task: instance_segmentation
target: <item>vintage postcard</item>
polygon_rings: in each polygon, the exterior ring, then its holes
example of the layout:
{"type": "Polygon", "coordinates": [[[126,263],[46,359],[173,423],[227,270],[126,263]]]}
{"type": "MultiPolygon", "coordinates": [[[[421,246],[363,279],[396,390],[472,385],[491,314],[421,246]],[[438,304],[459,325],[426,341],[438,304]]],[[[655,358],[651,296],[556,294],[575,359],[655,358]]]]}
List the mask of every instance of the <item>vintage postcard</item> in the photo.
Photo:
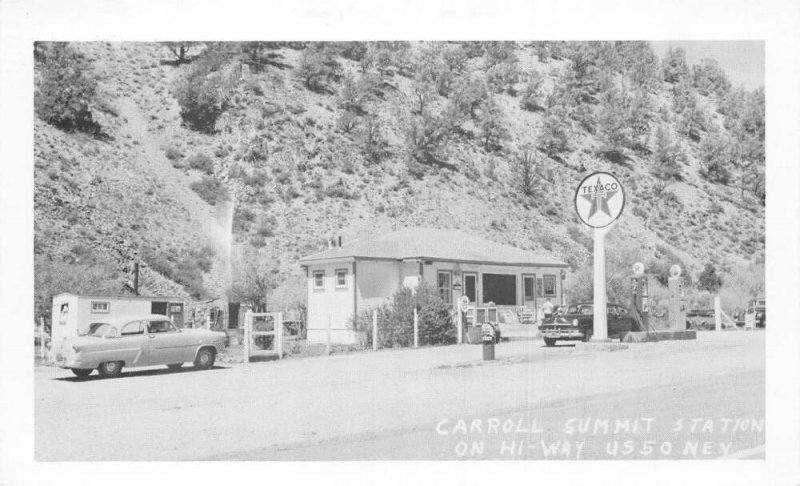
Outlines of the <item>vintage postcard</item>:
{"type": "Polygon", "coordinates": [[[15,366],[32,371],[31,399],[30,470],[51,471],[81,463],[199,462],[227,467],[370,465],[476,467],[480,460],[493,470],[542,471],[595,470],[678,473],[675,466],[722,470],[719,476],[692,479],[749,481],[768,469],[779,484],[796,484],[798,464],[784,459],[800,442],[796,417],[767,412],[798,401],[797,372],[769,357],[798,344],[786,300],[795,279],[770,272],[773,251],[796,263],[796,244],[781,242],[766,207],[793,236],[797,208],[770,193],[773,174],[785,170],[767,134],[783,130],[769,113],[786,93],[771,83],[767,60],[778,51],[767,35],[682,36],[511,32],[491,37],[463,31],[434,36],[409,28],[407,35],[303,34],[218,33],[213,30],[164,37],[72,36],[38,30],[23,43],[32,73],[25,86],[31,133],[26,151],[32,237],[25,248],[33,293],[21,339],[33,344],[15,366]]]}

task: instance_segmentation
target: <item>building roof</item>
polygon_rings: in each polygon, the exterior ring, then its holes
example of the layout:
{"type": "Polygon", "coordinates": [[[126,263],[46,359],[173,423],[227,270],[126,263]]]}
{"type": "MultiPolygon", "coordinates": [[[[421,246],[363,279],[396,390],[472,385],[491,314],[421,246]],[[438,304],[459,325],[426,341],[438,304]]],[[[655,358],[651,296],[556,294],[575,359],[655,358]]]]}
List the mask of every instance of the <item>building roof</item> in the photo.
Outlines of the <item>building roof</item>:
{"type": "Polygon", "coordinates": [[[167,301],[182,301],[186,300],[185,298],[176,296],[150,296],[126,294],[120,294],[100,291],[98,292],[82,293],[64,292],[54,295],[54,298],[67,295],[74,296],[81,298],[93,298],[111,300],[144,300],[167,301]]]}
{"type": "Polygon", "coordinates": [[[487,239],[460,231],[412,227],[406,228],[371,239],[357,240],[300,259],[301,265],[331,260],[354,259],[378,259],[399,260],[416,259],[465,262],[504,265],[557,266],[567,267],[567,264],[547,254],[527,251],[512,246],[491,241],[487,239]]]}

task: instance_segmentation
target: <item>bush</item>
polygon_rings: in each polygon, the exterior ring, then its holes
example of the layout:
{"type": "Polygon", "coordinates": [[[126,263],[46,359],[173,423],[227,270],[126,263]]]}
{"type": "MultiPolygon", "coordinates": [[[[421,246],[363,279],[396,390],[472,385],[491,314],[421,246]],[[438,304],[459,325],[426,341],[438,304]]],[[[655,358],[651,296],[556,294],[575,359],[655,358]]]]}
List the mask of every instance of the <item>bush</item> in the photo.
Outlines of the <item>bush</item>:
{"type": "Polygon", "coordinates": [[[297,71],[298,76],[302,79],[306,88],[316,92],[328,92],[330,82],[339,80],[342,71],[341,66],[336,58],[336,53],[333,48],[322,43],[316,43],[304,50],[297,71]]]}
{"type": "Polygon", "coordinates": [[[187,160],[187,162],[190,168],[201,171],[208,175],[212,175],[214,170],[214,164],[212,159],[208,156],[204,154],[196,153],[187,160]]]}
{"type": "Polygon", "coordinates": [[[200,196],[205,201],[210,205],[214,205],[218,202],[221,202],[229,200],[229,194],[223,182],[212,177],[204,176],[202,179],[191,184],[190,188],[200,196]]]}
{"type": "MultiPolygon", "coordinates": [[[[378,308],[378,345],[383,348],[392,347],[408,347],[413,345],[413,319],[414,307],[418,309],[419,345],[441,345],[456,343],[457,330],[450,317],[449,307],[440,297],[437,290],[431,284],[422,284],[414,290],[407,287],[400,287],[393,296],[390,303],[378,308]]],[[[359,315],[352,324],[354,329],[365,337],[365,346],[372,347],[372,311],[367,311],[359,315]]]]}
{"type": "Polygon", "coordinates": [[[176,163],[182,159],[183,155],[177,147],[173,146],[169,146],[165,148],[165,155],[167,159],[173,162],[173,166],[179,167],[177,166],[181,165],[176,163]]]}
{"type": "Polygon", "coordinates": [[[90,107],[94,100],[97,86],[97,82],[86,59],[63,42],[49,43],[36,42],[35,47],[36,66],[39,70],[34,95],[34,106],[36,115],[45,122],[67,131],[75,130],[90,133],[98,133],[99,127],[93,119],[90,107]]]}
{"type": "Polygon", "coordinates": [[[713,293],[717,292],[723,283],[722,278],[717,273],[715,266],[710,262],[705,264],[703,271],[698,276],[697,286],[701,290],[705,290],[713,293]]]}
{"type": "Polygon", "coordinates": [[[329,197],[333,198],[352,199],[358,199],[357,195],[352,192],[342,178],[339,178],[336,182],[328,186],[325,190],[325,194],[329,197]]]}
{"type": "Polygon", "coordinates": [[[223,48],[209,47],[193,65],[183,77],[179,78],[173,89],[173,93],[179,104],[181,117],[190,128],[205,133],[214,133],[217,119],[228,107],[232,89],[232,81],[220,71],[225,61],[225,53],[223,48]]]}
{"type": "Polygon", "coordinates": [[[540,133],[538,137],[538,145],[551,157],[571,150],[570,138],[571,124],[567,117],[566,112],[562,107],[555,107],[545,119],[540,133]]]}

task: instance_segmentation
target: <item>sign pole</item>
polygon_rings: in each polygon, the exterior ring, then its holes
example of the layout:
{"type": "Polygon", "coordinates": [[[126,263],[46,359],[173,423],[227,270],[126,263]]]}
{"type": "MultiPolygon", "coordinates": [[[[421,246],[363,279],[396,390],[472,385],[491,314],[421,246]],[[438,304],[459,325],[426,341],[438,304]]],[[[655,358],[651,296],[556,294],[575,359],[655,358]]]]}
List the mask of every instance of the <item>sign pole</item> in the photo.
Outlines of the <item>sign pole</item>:
{"type": "Polygon", "coordinates": [[[583,223],[593,228],[594,239],[593,264],[593,325],[591,341],[599,342],[608,341],[605,245],[605,236],[615,225],[617,220],[623,211],[625,203],[625,193],[621,183],[617,178],[606,172],[594,172],[583,179],[576,189],[574,199],[576,213],[583,223]]]}
{"type": "Polygon", "coordinates": [[[593,305],[593,333],[591,341],[606,341],[608,338],[607,325],[607,308],[605,254],[605,236],[608,231],[608,228],[594,228],[594,256],[593,305]]]}

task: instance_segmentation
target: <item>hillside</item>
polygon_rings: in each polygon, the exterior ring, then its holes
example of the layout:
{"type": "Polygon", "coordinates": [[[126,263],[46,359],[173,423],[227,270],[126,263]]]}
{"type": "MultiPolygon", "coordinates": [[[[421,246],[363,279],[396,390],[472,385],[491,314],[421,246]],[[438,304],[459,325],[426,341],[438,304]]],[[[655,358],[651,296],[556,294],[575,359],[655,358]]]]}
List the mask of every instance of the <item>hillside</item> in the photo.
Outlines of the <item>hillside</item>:
{"type": "MultiPolygon", "coordinates": [[[[575,217],[572,199],[576,183],[593,170],[606,170],[620,177],[629,196],[624,215],[610,236],[610,276],[619,286],[633,259],[643,260],[655,274],[677,262],[685,266],[700,290],[709,263],[725,283],[739,282],[734,294],[763,290],[764,224],[763,92],[745,93],[730,86],[712,63],[683,68],[679,54],[662,63],[644,43],[287,43],[185,43],[185,60],[160,43],[78,43],[67,47],[81,56],[86,75],[98,83],[88,104],[92,130],[47,118],[39,104],[35,128],[35,236],[37,317],[49,307],[48,295],[62,290],[120,289],[131,277],[133,260],[143,262],[142,291],[208,298],[227,294],[246,302],[254,282],[274,288],[275,305],[303,305],[300,257],[324,249],[335,237],[351,240],[410,225],[460,229],[523,248],[551,251],[573,266],[568,283],[576,294],[585,292],[592,234],[575,217]]],[[[37,67],[37,96],[44,99],[47,74],[55,55],[43,48],[37,67]]]]}

